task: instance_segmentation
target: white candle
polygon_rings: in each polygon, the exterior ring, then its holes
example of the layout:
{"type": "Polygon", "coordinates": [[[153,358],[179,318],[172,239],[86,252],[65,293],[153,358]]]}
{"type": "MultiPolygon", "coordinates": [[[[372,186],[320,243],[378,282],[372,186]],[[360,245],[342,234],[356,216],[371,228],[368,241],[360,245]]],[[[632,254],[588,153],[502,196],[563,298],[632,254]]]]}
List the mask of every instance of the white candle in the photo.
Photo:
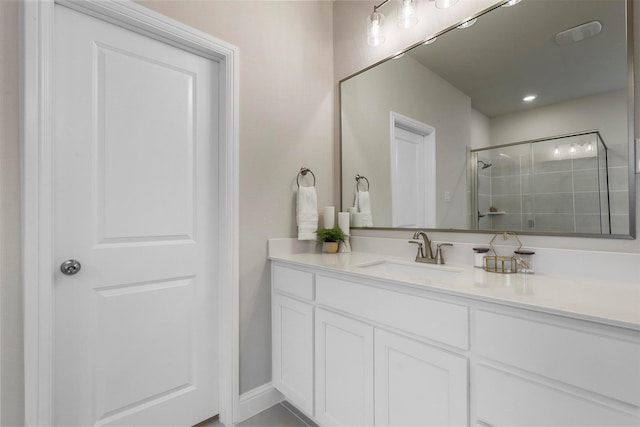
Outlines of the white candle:
{"type": "Polygon", "coordinates": [[[335,225],[335,208],[332,206],[327,206],[329,207],[324,207],[323,211],[324,227],[327,228],[333,228],[335,225]]]}
{"type": "Polygon", "coordinates": [[[348,212],[339,212],[338,215],[338,225],[341,230],[347,235],[349,235],[350,229],[350,213],[348,212]]]}

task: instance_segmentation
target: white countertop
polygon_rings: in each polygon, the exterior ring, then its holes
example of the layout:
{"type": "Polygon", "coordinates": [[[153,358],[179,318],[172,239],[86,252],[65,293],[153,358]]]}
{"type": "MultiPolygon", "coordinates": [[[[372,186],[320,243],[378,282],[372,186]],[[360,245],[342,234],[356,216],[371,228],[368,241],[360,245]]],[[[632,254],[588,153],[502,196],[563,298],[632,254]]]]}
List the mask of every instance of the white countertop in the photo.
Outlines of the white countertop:
{"type": "Polygon", "coordinates": [[[426,268],[424,278],[417,279],[414,274],[390,273],[369,271],[360,265],[388,260],[413,265],[418,263],[411,259],[365,252],[356,252],[336,254],[306,253],[289,253],[281,251],[273,251],[268,258],[272,260],[332,272],[341,273],[353,277],[382,279],[399,287],[408,287],[493,302],[617,326],[636,330],[640,330],[640,286],[636,283],[577,277],[572,277],[538,274],[505,274],[489,273],[480,268],[457,264],[447,264],[443,266],[427,265],[432,268],[459,269],[457,273],[436,279],[428,278],[429,270],[426,268]]]}

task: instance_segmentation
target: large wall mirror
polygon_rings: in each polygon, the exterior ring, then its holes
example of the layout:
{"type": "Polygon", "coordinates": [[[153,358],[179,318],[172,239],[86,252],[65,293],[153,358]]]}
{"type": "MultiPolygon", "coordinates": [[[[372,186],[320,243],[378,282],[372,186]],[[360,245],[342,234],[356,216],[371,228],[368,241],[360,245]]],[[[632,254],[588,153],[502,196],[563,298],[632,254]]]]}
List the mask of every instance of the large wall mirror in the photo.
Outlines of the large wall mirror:
{"type": "Polygon", "coordinates": [[[510,7],[498,6],[480,15],[474,24],[466,28],[456,27],[391,59],[385,60],[340,82],[342,181],[342,211],[355,205],[359,193],[365,197],[372,216],[369,225],[376,228],[423,228],[457,230],[511,230],[524,233],[635,238],[635,180],[633,168],[633,111],[630,24],[630,2],[623,0],[524,0],[510,7]]]}

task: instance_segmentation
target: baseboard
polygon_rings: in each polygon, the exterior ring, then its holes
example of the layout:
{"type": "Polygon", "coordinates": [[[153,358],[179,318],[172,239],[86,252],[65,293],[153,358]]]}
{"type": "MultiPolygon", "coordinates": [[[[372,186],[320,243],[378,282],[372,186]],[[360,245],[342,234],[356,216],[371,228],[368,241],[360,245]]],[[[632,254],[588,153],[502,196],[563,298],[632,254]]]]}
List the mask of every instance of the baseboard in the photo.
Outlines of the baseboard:
{"type": "Polygon", "coordinates": [[[274,388],[272,383],[270,382],[255,388],[241,395],[239,401],[238,409],[236,413],[237,418],[234,423],[239,423],[259,413],[284,400],[284,396],[274,388]]]}

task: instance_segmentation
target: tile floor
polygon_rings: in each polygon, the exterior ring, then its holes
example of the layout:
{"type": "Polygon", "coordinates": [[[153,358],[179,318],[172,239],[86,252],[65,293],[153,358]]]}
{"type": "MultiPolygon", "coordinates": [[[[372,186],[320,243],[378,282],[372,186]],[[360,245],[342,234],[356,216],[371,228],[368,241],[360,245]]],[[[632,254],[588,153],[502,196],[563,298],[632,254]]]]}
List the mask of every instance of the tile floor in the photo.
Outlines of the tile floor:
{"type": "MultiPolygon", "coordinates": [[[[303,415],[295,413],[298,412],[286,402],[275,405],[251,418],[235,425],[238,427],[311,427],[315,425],[303,415]]],[[[205,421],[193,427],[218,427],[222,425],[216,417],[205,421]]]]}

